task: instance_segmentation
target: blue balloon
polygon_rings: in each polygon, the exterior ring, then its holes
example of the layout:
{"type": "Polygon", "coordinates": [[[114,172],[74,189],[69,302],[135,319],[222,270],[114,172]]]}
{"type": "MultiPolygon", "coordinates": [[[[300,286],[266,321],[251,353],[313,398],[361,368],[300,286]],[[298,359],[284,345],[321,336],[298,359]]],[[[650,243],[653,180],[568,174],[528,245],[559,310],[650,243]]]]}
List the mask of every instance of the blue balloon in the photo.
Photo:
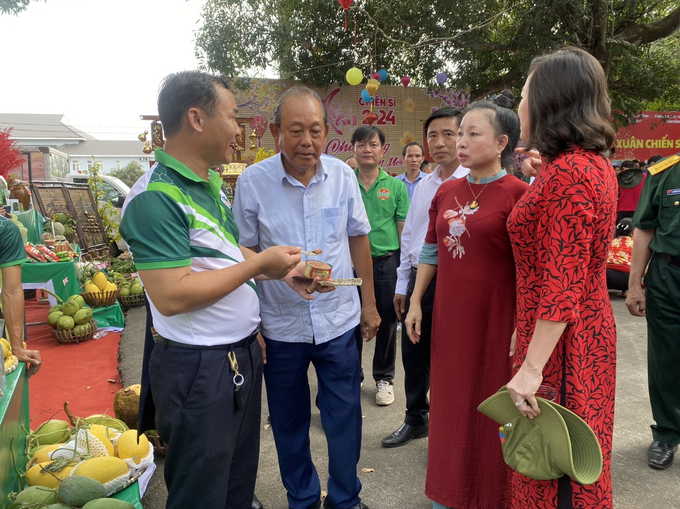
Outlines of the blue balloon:
{"type": "Polygon", "coordinates": [[[371,103],[373,100],[368,91],[369,90],[364,89],[361,94],[361,97],[363,101],[367,103],[371,103]]]}
{"type": "Polygon", "coordinates": [[[380,76],[379,80],[380,82],[384,82],[387,79],[388,75],[387,71],[384,69],[379,69],[381,70],[377,71],[380,76]]]}

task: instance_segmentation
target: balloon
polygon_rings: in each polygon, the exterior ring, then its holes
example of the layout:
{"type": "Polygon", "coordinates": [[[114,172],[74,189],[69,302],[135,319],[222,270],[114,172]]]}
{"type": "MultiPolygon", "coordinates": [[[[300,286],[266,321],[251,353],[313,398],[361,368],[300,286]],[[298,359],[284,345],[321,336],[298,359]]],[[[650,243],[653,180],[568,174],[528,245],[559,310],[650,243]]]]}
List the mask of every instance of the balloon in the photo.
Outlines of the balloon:
{"type": "Polygon", "coordinates": [[[347,82],[351,85],[357,85],[361,83],[363,79],[363,74],[360,69],[354,67],[349,69],[346,74],[346,78],[347,82]]]}
{"type": "Polygon", "coordinates": [[[445,84],[448,79],[448,77],[446,73],[445,72],[441,72],[436,75],[436,80],[439,85],[445,84]]]}
{"type": "Polygon", "coordinates": [[[401,83],[404,87],[404,88],[408,87],[409,84],[411,80],[412,79],[408,76],[403,76],[400,81],[401,81],[401,83]]]}
{"type": "Polygon", "coordinates": [[[380,82],[384,82],[387,79],[388,75],[387,71],[384,69],[382,69],[377,72],[379,75],[379,80],[380,82]]]}
{"type": "Polygon", "coordinates": [[[375,79],[370,79],[367,84],[366,86],[366,90],[367,90],[370,97],[374,97],[379,87],[379,82],[375,79]]]}
{"type": "Polygon", "coordinates": [[[378,116],[375,112],[369,112],[369,113],[365,115],[365,119],[368,124],[372,126],[374,122],[378,120],[379,117],[378,116]]]}
{"type": "Polygon", "coordinates": [[[361,94],[361,99],[366,103],[370,103],[373,101],[373,97],[371,97],[368,91],[369,90],[364,89],[361,94]]]}
{"type": "Polygon", "coordinates": [[[350,6],[353,2],[353,0],[338,0],[343,9],[346,11],[348,10],[350,6]]]}
{"type": "Polygon", "coordinates": [[[374,72],[371,74],[371,78],[376,80],[380,81],[380,74],[378,72],[374,72]]]}

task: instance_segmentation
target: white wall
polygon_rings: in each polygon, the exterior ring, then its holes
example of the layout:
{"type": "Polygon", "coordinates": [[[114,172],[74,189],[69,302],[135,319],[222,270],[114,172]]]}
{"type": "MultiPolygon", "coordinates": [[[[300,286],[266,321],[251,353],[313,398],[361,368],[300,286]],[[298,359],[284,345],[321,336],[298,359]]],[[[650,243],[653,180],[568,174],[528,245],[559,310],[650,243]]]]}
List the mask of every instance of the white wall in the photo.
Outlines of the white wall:
{"type": "MultiPolygon", "coordinates": [[[[96,161],[103,165],[103,173],[108,174],[117,169],[117,164],[119,161],[120,168],[124,167],[129,163],[134,161],[140,164],[145,171],[150,168],[150,161],[153,161],[153,157],[144,155],[135,157],[127,156],[111,156],[113,157],[97,156],[96,161]]],[[[70,173],[78,173],[75,167],[74,163],[78,163],[80,173],[87,173],[88,167],[88,162],[93,164],[94,160],[91,156],[70,155],[70,173]]]]}

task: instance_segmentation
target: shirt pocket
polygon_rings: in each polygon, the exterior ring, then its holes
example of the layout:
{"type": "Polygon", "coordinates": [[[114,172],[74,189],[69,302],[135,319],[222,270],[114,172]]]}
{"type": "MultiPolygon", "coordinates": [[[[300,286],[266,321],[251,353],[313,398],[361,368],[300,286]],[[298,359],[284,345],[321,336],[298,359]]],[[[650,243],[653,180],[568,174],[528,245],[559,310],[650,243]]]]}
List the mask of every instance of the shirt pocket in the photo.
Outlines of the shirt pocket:
{"type": "Polygon", "coordinates": [[[342,238],[346,236],[347,222],[347,207],[334,207],[332,208],[326,208],[322,209],[323,233],[326,242],[339,242],[342,238]]]}
{"type": "Polygon", "coordinates": [[[660,224],[666,229],[672,229],[674,230],[680,226],[680,195],[665,195],[662,199],[662,209],[660,213],[660,224]]]}

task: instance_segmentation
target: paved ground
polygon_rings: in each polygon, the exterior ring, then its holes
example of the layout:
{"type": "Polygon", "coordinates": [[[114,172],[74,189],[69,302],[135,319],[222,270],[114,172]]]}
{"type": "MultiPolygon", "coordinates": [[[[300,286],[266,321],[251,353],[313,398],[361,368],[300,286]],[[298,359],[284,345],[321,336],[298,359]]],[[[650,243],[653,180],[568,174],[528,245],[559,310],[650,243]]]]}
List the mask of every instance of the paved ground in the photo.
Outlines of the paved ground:
{"type": "MultiPolygon", "coordinates": [[[[646,466],[646,449],[651,441],[649,426],[651,419],[647,392],[646,361],[646,332],[644,320],[629,316],[619,292],[612,292],[611,296],[617,321],[618,335],[618,377],[613,462],[613,475],[615,508],[620,509],[648,508],[661,509],[675,509],[680,507],[680,462],[665,471],[654,471],[646,466]]],[[[365,384],[362,393],[364,418],[362,455],[359,466],[359,476],[363,484],[362,499],[373,509],[430,509],[431,505],[423,493],[426,465],[427,439],[415,440],[403,447],[387,450],[380,446],[380,439],[392,431],[403,421],[405,400],[402,387],[403,371],[398,361],[396,381],[395,403],[388,407],[377,407],[374,402],[374,389],[369,382],[365,384]],[[375,470],[369,473],[360,472],[363,468],[375,470]]],[[[276,452],[271,431],[263,425],[260,464],[256,492],[266,509],[287,509],[285,492],[279,477],[276,452]]],[[[141,365],[145,311],[139,308],[130,310],[127,316],[127,325],[122,337],[120,353],[120,369],[124,385],[139,383],[141,365]]],[[[315,408],[312,419],[311,439],[312,451],[321,479],[327,478],[325,437],[322,430],[318,412],[315,408]]],[[[163,461],[159,458],[157,471],[143,500],[145,509],[162,509],[165,504],[166,493],[162,478],[163,461]]],[[[372,347],[364,348],[363,364],[365,372],[370,373],[372,347]]],[[[263,424],[267,414],[265,401],[263,405],[263,424]]],[[[314,372],[310,369],[310,379],[314,388],[314,372]]]]}

